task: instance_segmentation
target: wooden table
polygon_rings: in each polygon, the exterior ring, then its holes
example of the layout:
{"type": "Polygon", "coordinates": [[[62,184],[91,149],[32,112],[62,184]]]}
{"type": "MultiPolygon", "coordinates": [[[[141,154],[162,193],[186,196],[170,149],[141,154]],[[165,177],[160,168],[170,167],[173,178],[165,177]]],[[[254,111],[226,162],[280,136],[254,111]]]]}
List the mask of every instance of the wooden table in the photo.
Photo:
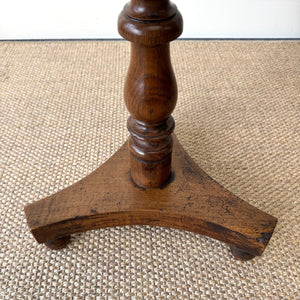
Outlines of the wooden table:
{"type": "Polygon", "coordinates": [[[132,0],[124,8],[119,17],[118,24],[119,34],[131,42],[131,61],[125,85],[125,101],[130,114],[127,125],[130,133],[129,139],[119,151],[104,164],[88,176],[69,187],[49,197],[24,207],[29,227],[36,240],[53,249],[59,249],[66,246],[72,233],[111,226],[147,224],[183,229],[212,237],[228,244],[233,255],[238,259],[247,260],[262,254],[275,228],[277,219],[252,206],[236,196],[209,177],[186,153],[173,133],[175,122],[171,115],[177,100],[177,86],[170,59],[169,43],[181,34],[183,26],[182,17],[176,6],[168,0],[132,0]]]}

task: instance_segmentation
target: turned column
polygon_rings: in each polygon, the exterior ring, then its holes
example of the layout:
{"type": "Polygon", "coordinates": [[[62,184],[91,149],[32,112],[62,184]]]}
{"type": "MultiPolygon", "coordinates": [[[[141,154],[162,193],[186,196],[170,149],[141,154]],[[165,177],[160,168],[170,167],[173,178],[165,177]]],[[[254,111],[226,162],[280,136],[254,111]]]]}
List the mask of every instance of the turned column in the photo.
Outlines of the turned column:
{"type": "Polygon", "coordinates": [[[171,114],[175,107],[177,99],[177,85],[170,59],[170,53],[169,42],[177,38],[182,32],[183,24],[181,15],[174,4],[167,0],[131,0],[124,8],[119,17],[119,32],[123,37],[131,42],[131,59],[124,90],[125,103],[131,115],[128,120],[127,126],[130,133],[129,145],[131,170],[131,178],[136,185],[145,188],[155,188],[164,186],[171,179],[172,135],[175,124],[171,114]]]}

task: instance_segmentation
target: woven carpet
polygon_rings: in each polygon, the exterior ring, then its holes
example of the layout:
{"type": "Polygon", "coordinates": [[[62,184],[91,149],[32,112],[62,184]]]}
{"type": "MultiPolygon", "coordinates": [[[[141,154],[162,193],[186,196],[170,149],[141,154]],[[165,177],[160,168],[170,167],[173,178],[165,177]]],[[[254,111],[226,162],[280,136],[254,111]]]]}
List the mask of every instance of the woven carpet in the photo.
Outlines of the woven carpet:
{"type": "Polygon", "coordinates": [[[299,258],[300,106],[300,41],[180,41],[172,43],[172,59],[178,83],[179,94],[178,103],[173,115],[176,121],[176,133],[186,150],[208,174],[238,196],[279,219],[275,232],[263,255],[247,262],[236,261],[228,251],[227,245],[207,237],[179,230],[147,226],[131,226],[101,229],[73,235],[71,243],[64,250],[52,251],[35,241],[28,229],[23,209],[24,205],[43,198],[72,184],[90,173],[110,157],[127,139],[126,121],[129,116],[123,101],[123,85],[129,61],[130,48],[128,42],[78,41],[52,42],[0,42],[0,49],[0,222],[1,226],[0,269],[0,299],[13,299],[299,299],[299,258]]]}

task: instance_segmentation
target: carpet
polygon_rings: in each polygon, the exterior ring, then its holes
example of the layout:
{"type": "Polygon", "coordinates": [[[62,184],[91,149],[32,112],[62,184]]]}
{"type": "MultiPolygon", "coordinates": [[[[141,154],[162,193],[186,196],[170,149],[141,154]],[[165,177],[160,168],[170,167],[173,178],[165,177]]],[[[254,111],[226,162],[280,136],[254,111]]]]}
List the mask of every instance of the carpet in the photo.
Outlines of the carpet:
{"type": "Polygon", "coordinates": [[[126,125],[128,114],[123,101],[123,88],[130,57],[129,43],[122,41],[59,41],[37,42],[0,42],[0,240],[0,299],[13,299],[299,299],[299,258],[300,132],[300,41],[177,41],[172,43],[171,52],[174,70],[177,78],[179,94],[177,106],[173,114],[176,122],[176,134],[191,157],[213,178],[232,192],[256,207],[278,218],[278,223],[272,238],[263,255],[247,262],[241,262],[234,259],[225,244],[207,237],[179,230],[148,226],[130,226],[101,229],[73,235],[70,244],[63,250],[53,251],[35,241],[28,229],[23,208],[27,204],[53,194],[86,176],[109,158],[124,142],[128,136],[126,125]]]}

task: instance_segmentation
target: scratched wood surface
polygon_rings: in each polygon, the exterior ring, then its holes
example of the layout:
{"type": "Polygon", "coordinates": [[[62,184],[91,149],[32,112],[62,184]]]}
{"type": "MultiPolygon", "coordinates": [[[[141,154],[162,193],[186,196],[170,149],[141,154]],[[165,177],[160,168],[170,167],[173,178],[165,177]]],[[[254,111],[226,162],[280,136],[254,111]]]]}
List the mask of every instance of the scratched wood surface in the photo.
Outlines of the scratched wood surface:
{"type": "Polygon", "coordinates": [[[109,160],[98,169],[82,180],[52,196],[29,205],[25,209],[28,223],[32,233],[38,242],[42,243],[51,241],[68,236],[73,233],[104,227],[126,225],[140,225],[144,224],[171,227],[190,231],[206,235],[224,242],[254,256],[261,255],[270,239],[276,223],[276,219],[245,202],[217,183],[198,167],[184,150],[174,136],[173,171],[172,181],[166,187],[159,189],[143,189],[132,183],[130,176],[127,143],[109,160]]]}

